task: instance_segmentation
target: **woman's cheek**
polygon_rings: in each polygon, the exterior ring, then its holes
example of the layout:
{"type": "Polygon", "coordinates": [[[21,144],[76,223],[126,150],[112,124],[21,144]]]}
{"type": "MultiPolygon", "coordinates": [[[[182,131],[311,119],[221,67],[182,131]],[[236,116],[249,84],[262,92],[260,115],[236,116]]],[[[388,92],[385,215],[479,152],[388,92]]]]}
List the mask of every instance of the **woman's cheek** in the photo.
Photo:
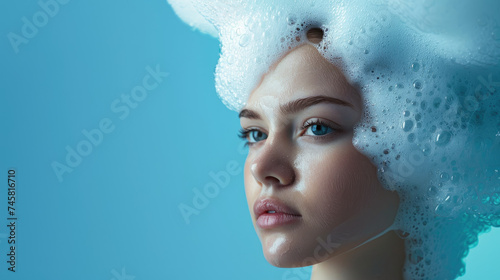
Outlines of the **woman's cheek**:
{"type": "Polygon", "coordinates": [[[325,151],[319,156],[307,159],[310,165],[302,167],[303,179],[305,184],[304,199],[307,205],[307,210],[315,216],[330,222],[334,224],[339,223],[351,216],[356,214],[366,199],[372,191],[371,167],[354,148],[350,142],[347,142],[342,145],[338,145],[335,149],[329,149],[325,151]]]}
{"type": "Polygon", "coordinates": [[[245,192],[247,200],[248,207],[251,215],[253,218],[253,204],[256,199],[257,199],[258,193],[258,184],[252,174],[251,169],[251,161],[252,159],[250,153],[247,157],[244,168],[244,180],[245,192]]]}

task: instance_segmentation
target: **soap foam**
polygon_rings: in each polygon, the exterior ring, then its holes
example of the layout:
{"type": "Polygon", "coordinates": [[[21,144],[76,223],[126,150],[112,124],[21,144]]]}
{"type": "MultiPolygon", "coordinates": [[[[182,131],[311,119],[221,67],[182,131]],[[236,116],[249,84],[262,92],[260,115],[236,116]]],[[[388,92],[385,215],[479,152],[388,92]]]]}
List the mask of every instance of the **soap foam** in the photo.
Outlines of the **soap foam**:
{"type": "Polygon", "coordinates": [[[316,47],[325,58],[342,69],[350,82],[361,87],[365,105],[365,116],[356,129],[353,144],[378,166],[380,180],[387,189],[399,191],[401,203],[394,227],[405,241],[407,252],[405,270],[405,279],[453,279],[465,273],[465,266],[462,261],[469,249],[477,244],[477,235],[493,226],[500,227],[500,65],[500,2],[494,0],[474,1],[426,1],[416,4],[409,0],[374,1],[358,0],[353,1],[227,0],[168,0],[175,6],[181,3],[198,14],[192,22],[186,14],[179,16],[202,31],[215,30],[221,43],[221,54],[215,75],[217,93],[228,108],[238,111],[244,106],[249,95],[272,64],[293,48],[308,42],[306,36],[307,29],[318,27],[324,30],[324,38],[316,47]]]}

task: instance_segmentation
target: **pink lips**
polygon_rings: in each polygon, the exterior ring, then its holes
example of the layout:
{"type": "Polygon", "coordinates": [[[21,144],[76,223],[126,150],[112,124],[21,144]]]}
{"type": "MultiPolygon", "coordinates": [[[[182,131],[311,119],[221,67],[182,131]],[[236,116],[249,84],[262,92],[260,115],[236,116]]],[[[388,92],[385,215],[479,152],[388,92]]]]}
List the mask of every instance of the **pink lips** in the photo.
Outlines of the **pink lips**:
{"type": "Polygon", "coordinates": [[[254,205],[254,211],[258,226],[264,229],[268,229],[280,226],[297,222],[301,219],[301,215],[295,210],[276,199],[268,198],[261,198],[263,199],[258,199],[254,205]]]}

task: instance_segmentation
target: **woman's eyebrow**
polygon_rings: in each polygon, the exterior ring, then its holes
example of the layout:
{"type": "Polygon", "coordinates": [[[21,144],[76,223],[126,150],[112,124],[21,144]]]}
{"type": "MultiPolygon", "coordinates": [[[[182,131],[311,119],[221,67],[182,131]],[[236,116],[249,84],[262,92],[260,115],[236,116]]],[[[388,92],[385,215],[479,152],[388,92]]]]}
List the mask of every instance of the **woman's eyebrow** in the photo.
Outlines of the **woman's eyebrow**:
{"type": "MultiPolygon", "coordinates": [[[[332,97],[321,95],[315,96],[303,98],[291,101],[285,104],[280,106],[280,113],[285,115],[288,114],[293,114],[305,109],[305,108],[321,103],[328,103],[340,105],[349,107],[354,108],[353,105],[343,100],[332,97]]],[[[239,118],[257,119],[261,119],[260,115],[256,112],[249,109],[243,109],[239,114],[239,118]]]]}
{"type": "Polygon", "coordinates": [[[280,106],[280,111],[283,115],[296,113],[308,107],[321,103],[328,103],[340,105],[349,107],[354,108],[353,105],[343,100],[332,97],[321,95],[316,96],[308,97],[295,100],[280,106]]]}
{"type": "Polygon", "coordinates": [[[256,112],[249,109],[243,109],[239,114],[239,118],[243,118],[254,119],[261,119],[260,115],[256,112]]]}

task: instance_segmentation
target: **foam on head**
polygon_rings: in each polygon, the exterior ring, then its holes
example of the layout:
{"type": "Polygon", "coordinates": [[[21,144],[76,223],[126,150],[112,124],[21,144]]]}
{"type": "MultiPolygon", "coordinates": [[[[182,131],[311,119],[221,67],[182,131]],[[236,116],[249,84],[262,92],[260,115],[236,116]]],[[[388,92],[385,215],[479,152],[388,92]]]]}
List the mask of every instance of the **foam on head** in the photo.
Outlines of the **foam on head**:
{"type": "Polygon", "coordinates": [[[500,226],[500,28],[500,1],[424,1],[417,5],[409,0],[300,1],[280,0],[169,0],[174,6],[185,5],[183,19],[203,30],[216,30],[221,43],[221,55],[216,70],[216,90],[225,105],[236,112],[244,106],[249,95],[271,65],[290,50],[308,42],[307,31],[312,28],[320,28],[324,31],[323,40],[315,45],[320,53],[334,64],[342,68],[349,80],[361,88],[365,104],[365,117],[355,130],[354,145],[377,165],[380,179],[386,188],[398,191],[402,200],[395,226],[406,241],[407,257],[405,273],[407,279],[453,279],[465,271],[462,259],[477,242],[477,235],[492,226],[500,226]],[[190,21],[185,10],[196,11],[195,21],[190,21]]]}

